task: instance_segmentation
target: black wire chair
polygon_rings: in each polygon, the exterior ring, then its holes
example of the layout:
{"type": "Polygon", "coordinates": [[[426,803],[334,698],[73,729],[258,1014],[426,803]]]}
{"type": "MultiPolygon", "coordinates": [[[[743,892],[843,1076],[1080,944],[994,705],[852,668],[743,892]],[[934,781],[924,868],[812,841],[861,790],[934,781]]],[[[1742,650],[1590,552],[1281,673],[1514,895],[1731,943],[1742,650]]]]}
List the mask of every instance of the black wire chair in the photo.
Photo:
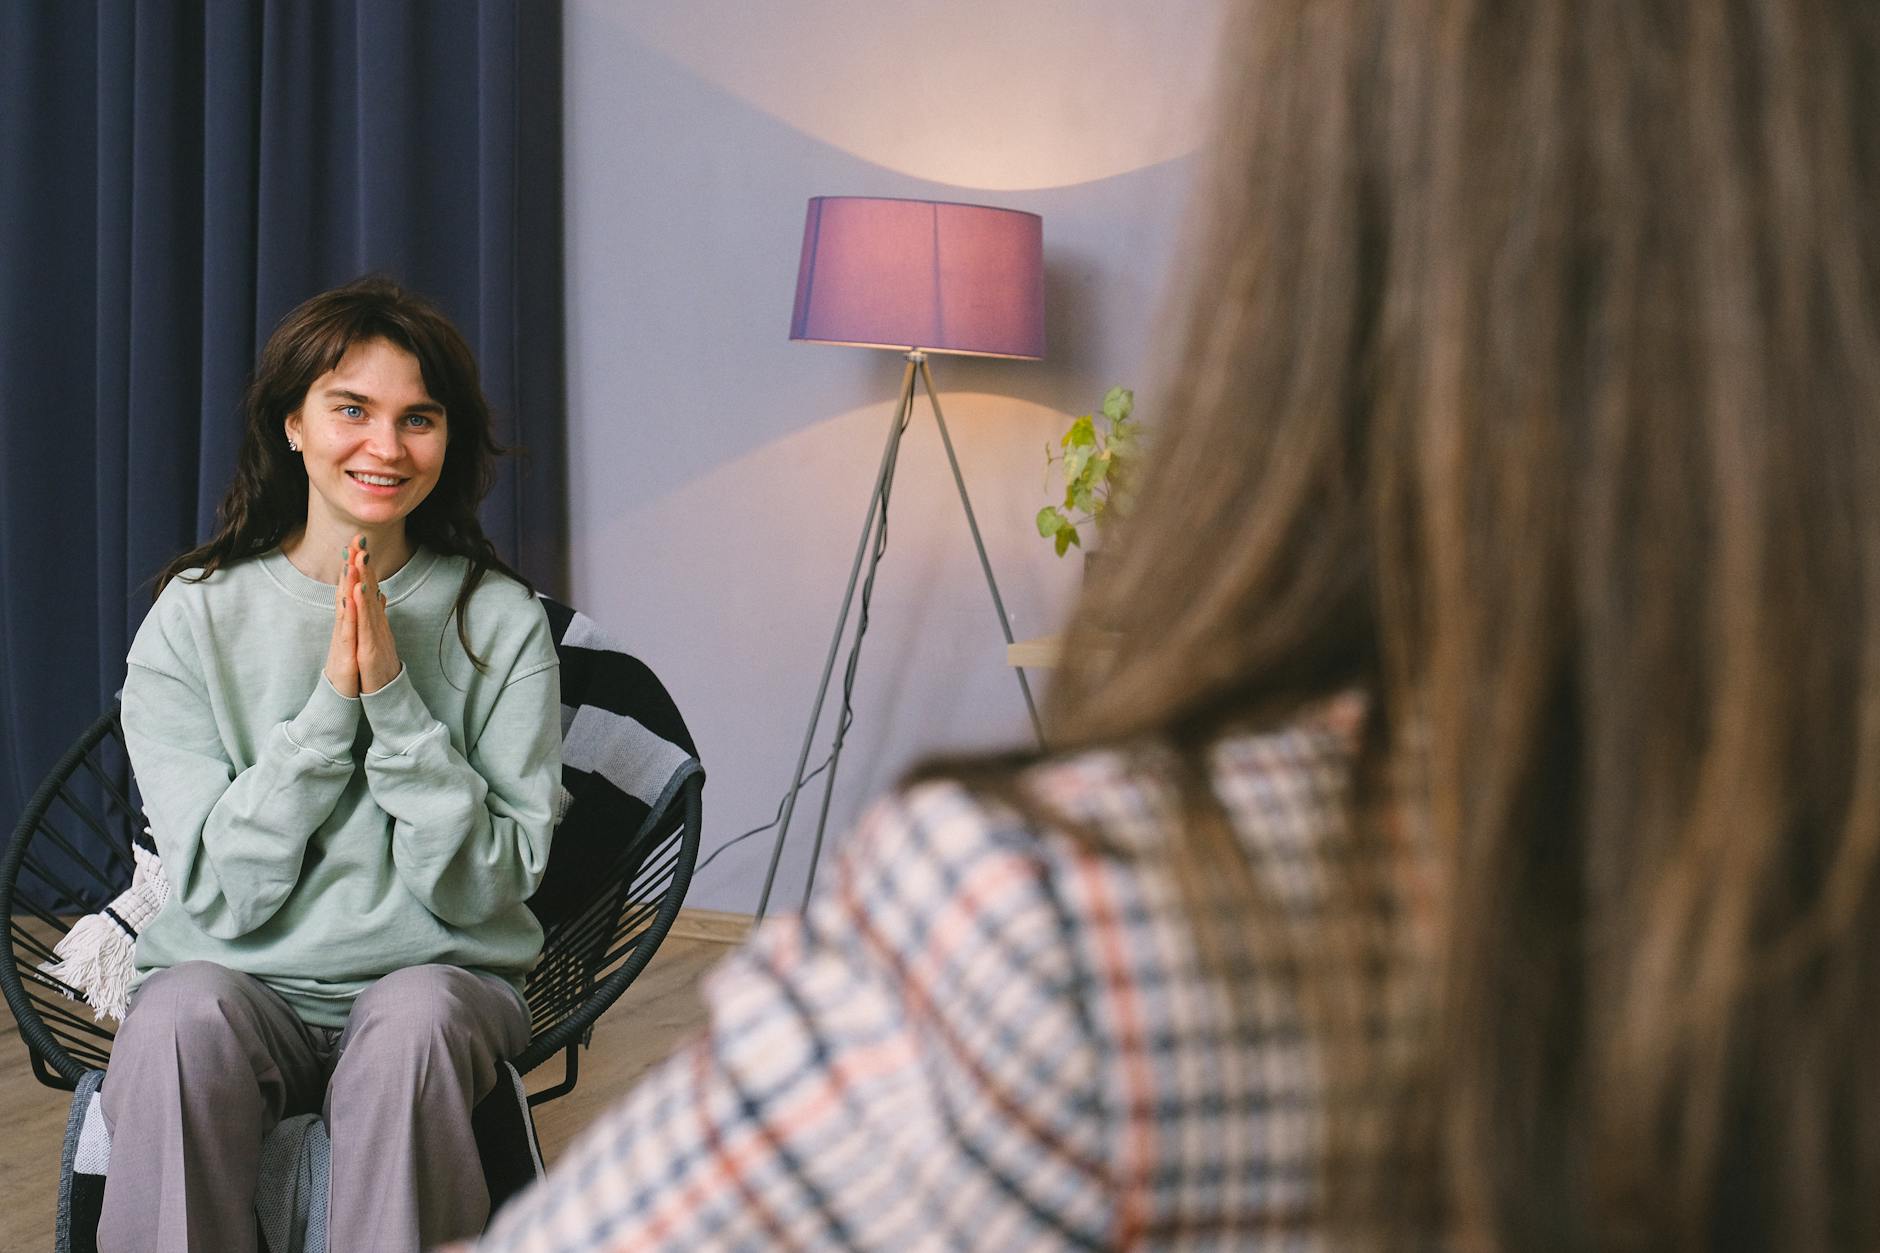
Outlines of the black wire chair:
{"type": "MultiPolygon", "coordinates": [[[[527,1108],[566,1094],[577,1084],[580,1047],[591,1043],[594,1023],[646,967],[673,926],[698,859],[704,775],[694,743],[670,696],[648,668],[604,639],[596,626],[565,605],[543,597],[561,668],[564,735],[588,722],[632,727],[631,779],[609,780],[623,749],[603,732],[584,754],[564,752],[562,783],[570,798],[556,830],[544,879],[529,904],[544,927],[544,952],[525,984],[532,1040],[510,1064],[520,1077],[562,1053],[565,1067],[559,1083],[526,1096],[527,1108]],[[654,779],[665,780],[656,796],[641,796],[654,779]]],[[[132,837],[143,825],[140,800],[125,744],[119,705],[114,701],[65,753],[31,798],[0,858],[0,913],[7,921],[8,943],[0,948],[0,984],[39,1081],[68,1092],[107,1067],[115,1031],[96,1019],[83,993],[42,970],[74,923],[104,909],[130,886],[136,867],[132,837]]],[[[478,1104],[473,1120],[494,1211],[537,1176],[541,1162],[519,1078],[478,1104]]],[[[94,1250],[103,1176],[75,1174],[68,1153],[61,1179],[61,1216],[56,1242],[61,1249],[94,1250]]]]}
{"type": "MultiPolygon", "coordinates": [[[[619,746],[602,734],[583,762],[565,750],[562,781],[570,799],[554,836],[545,877],[529,903],[544,927],[544,952],[525,984],[532,1040],[510,1063],[520,1077],[560,1053],[565,1067],[560,1083],[526,1096],[528,1108],[572,1091],[578,1077],[579,1049],[590,1043],[595,1022],[645,968],[673,925],[696,865],[700,841],[704,774],[689,732],[665,689],[642,663],[606,642],[596,627],[566,606],[543,597],[561,667],[562,702],[575,711],[564,732],[592,716],[602,725],[631,726],[631,743],[659,760],[618,785],[607,776],[619,746]],[[639,797],[652,777],[665,779],[657,797],[639,797]]],[[[6,918],[9,944],[0,947],[0,983],[39,1081],[68,1092],[107,1066],[115,1031],[95,1018],[83,993],[42,970],[74,923],[105,908],[130,886],[135,871],[132,837],[143,822],[116,701],[72,745],[32,797],[0,859],[0,914],[6,918]]],[[[541,1163],[517,1079],[514,1093],[493,1092],[472,1116],[494,1210],[537,1176],[541,1163]]],[[[103,1176],[75,1176],[68,1156],[61,1182],[60,1249],[92,1250],[103,1176]]]]}
{"type": "MultiPolygon", "coordinates": [[[[0,862],[0,912],[7,919],[9,944],[0,950],[0,984],[40,1082],[69,1092],[87,1071],[106,1068],[115,1031],[94,1019],[82,992],[43,972],[40,964],[54,961],[54,947],[77,919],[100,910],[129,886],[133,870],[130,836],[140,821],[116,703],[81,735],[32,797],[0,862]],[[73,838],[82,829],[95,839],[73,838]]],[[[703,770],[686,772],[631,837],[616,835],[612,857],[596,857],[593,846],[555,841],[543,891],[534,902],[545,929],[544,953],[524,988],[531,1016],[532,1042],[510,1064],[525,1075],[558,1053],[566,1054],[563,1081],[530,1096],[531,1106],[572,1091],[578,1075],[578,1048],[590,1040],[594,1023],[644,969],[673,925],[696,863],[701,829],[703,770]],[[540,903],[545,893],[554,897],[552,913],[540,903]]],[[[575,799],[562,827],[574,822],[582,806],[583,780],[569,778],[575,799]]]]}

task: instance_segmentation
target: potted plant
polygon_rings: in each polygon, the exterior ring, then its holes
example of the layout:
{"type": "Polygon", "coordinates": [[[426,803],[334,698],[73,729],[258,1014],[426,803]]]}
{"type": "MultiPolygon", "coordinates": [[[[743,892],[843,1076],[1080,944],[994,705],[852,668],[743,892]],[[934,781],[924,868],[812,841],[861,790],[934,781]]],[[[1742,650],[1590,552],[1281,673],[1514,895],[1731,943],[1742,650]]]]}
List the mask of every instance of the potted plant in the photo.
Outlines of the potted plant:
{"type": "Polygon", "coordinates": [[[1115,385],[1105,394],[1100,414],[1080,415],[1058,441],[1057,448],[1046,445],[1047,485],[1054,465],[1059,467],[1065,484],[1061,503],[1043,507],[1035,517],[1039,535],[1052,540],[1060,558],[1072,547],[1085,548],[1081,527],[1091,526],[1100,532],[1128,510],[1134,467],[1139,456],[1138,425],[1133,419],[1133,390],[1115,385]]]}

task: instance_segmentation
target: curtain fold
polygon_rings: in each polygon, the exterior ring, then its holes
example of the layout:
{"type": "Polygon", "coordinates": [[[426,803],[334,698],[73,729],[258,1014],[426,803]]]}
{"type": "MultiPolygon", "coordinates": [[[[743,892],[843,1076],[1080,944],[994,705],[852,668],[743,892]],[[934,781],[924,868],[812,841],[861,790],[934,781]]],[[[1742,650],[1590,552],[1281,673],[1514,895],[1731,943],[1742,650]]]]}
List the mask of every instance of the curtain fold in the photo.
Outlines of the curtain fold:
{"type": "Polygon", "coordinates": [[[527,450],[507,465],[482,514],[497,549],[547,592],[566,595],[560,151],[560,5],[542,0],[265,0],[99,0],[91,5],[29,0],[0,7],[0,352],[0,839],[8,833],[38,780],[121,684],[128,641],[149,606],[149,579],[167,559],[210,534],[241,435],[240,397],[260,346],[280,317],[306,297],[371,270],[436,299],[476,349],[502,441],[527,450]]]}

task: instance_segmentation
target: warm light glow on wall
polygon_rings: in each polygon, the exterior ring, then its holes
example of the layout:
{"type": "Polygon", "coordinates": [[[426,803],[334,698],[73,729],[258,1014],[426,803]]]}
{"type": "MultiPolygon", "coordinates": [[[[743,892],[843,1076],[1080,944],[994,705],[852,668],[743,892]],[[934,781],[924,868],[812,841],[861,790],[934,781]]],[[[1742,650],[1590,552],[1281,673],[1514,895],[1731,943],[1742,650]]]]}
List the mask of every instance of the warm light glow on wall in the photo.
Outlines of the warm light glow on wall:
{"type": "Polygon", "coordinates": [[[1212,65],[1222,7],[1218,0],[1159,0],[1157,20],[1168,33],[1147,49],[1129,33],[1140,29],[1142,0],[1024,0],[1001,7],[997,20],[961,20],[946,0],[826,0],[812,7],[722,0],[637,0],[608,11],[633,37],[713,84],[815,138],[883,167],[947,186],[1010,190],[1066,186],[1121,174],[1184,155],[1196,148],[1203,130],[1210,77],[1194,68],[1212,65]]]}

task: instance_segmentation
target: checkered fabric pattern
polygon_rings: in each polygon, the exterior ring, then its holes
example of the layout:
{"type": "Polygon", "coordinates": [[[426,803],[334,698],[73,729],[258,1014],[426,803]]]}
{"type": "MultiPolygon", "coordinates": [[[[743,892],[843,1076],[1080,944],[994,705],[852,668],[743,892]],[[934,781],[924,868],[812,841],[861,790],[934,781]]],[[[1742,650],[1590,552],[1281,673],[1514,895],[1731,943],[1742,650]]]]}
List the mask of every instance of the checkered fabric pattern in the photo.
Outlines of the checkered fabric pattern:
{"type": "MultiPolygon", "coordinates": [[[[707,981],[710,1027],[586,1133],[542,1183],[504,1210],[479,1248],[510,1253],[611,1249],[1316,1248],[1314,1182],[1322,1080],[1292,998],[1254,986],[1252,1027],[1234,1028],[1225,991],[1205,974],[1173,880],[1153,855],[1169,829],[1173,795],[1114,753],[1097,753],[1034,769],[1030,782],[1061,812],[1102,829],[1119,852],[1096,854],[1060,832],[1030,830],[1008,811],[949,783],[921,784],[874,807],[804,917],[770,921],[707,981]]],[[[1348,719],[1221,741],[1211,763],[1217,791],[1275,900],[1306,917],[1324,900],[1331,848],[1344,830],[1354,744],[1348,719]]]]}

